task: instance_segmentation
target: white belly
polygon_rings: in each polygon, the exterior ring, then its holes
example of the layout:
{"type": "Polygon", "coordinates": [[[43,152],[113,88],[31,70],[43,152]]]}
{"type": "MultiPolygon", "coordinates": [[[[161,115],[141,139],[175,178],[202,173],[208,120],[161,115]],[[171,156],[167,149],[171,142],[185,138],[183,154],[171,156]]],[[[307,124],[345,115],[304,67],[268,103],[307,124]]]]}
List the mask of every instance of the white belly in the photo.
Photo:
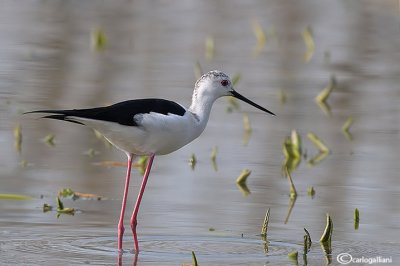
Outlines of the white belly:
{"type": "Polygon", "coordinates": [[[96,120],[79,118],[78,120],[102,133],[112,144],[121,150],[130,153],[138,155],[147,155],[153,153],[157,155],[164,155],[175,151],[189,143],[200,135],[204,128],[198,124],[190,112],[186,112],[184,116],[174,115],[173,114],[165,115],[157,113],[142,114],[134,118],[140,126],[125,126],[111,122],[96,120]]]}

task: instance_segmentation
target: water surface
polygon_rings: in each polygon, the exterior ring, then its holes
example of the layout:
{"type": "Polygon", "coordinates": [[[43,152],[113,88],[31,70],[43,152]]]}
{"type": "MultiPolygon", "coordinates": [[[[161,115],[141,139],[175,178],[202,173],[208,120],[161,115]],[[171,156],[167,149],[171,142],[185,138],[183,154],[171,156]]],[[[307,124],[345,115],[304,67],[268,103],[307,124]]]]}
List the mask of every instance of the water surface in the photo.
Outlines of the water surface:
{"type": "MultiPolygon", "coordinates": [[[[116,230],[122,195],[125,171],[124,167],[103,167],[95,163],[106,161],[126,162],[125,155],[98,140],[90,129],[76,125],[21,116],[21,112],[35,109],[92,107],[134,98],[161,97],[189,105],[195,79],[193,70],[197,60],[205,71],[219,68],[230,75],[241,74],[237,90],[278,115],[274,118],[244,104],[231,113],[226,112],[228,101],[220,98],[215,104],[206,130],[200,138],[173,154],[156,158],[139,214],[138,234],[142,251],[137,265],[180,265],[191,262],[191,250],[195,251],[200,265],[293,265],[287,257],[288,252],[297,250],[302,265],[304,227],[310,232],[313,242],[308,258],[308,265],[325,265],[325,256],[318,242],[325,225],[325,214],[329,213],[333,220],[332,264],[337,265],[336,256],[344,251],[355,257],[393,257],[394,266],[399,263],[399,201],[400,79],[400,26],[398,1],[308,1],[286,4],[281,1],[187,1],[177,4],[160,1],[121,1],[31,1],[27,2],[3,1],[0,5],[0,163],[0,193],[30,195],[33,201],[0,201],[0,256],[3,265],[75,265],[79,264],[110,265],[117,263],[116,230]],[[292,129],[298,129],[308,156],[292,174],[299,195],[288,218],[290,201],[288,182],[282,175],[282,142],[292,129]],[[102,195],[103,200],[64,200],[64,205],[78,209],[74,216],[62,215],[57,219],[55,212],[42,213],[43,202],[55,206],[55,197],[61,188],[102,195]],[[330,156],[312,168],[306,162],[318,152],[305,135],[312,130],[331,148],[330,156]],[[326,85],[334,74],[339,84],[328,100],[332,115],[326,115],[313,100],[326,85]],[[311,26],[316,49],[309,63],[304,62],[305,45],[301,36],[306,26],[311,26]],[[264,50],[255,56],[256,41],[252,27],[256,20],[268,34],[264,50]],[[91,45],[91,33],[101,28],[108,38],[105,49],[97,52],[91,45]],[[263,240],[258,236],[267,208],[272,208],[268,235],[269,249],[266,253],[263,240]],[[246,197],[235,184],[236,178],[245,167],[253,171],[247,182],[250,193],[246,197]],[[248,113],[253,133],[247,145],[243,145],[243,113],[248,113]],[[205,58],[205,39],[211,35],[215,42],[215,56],[211,61],[205,58]],[[349,116],[353,116],[352,141],[347,140],[340,128],[349,116]],[[22,128],[22,152],[15,151],[13,130],[19,123],[22,128]],[[213,146],[218,146],[217,171],[212,166],[210,156],[213,146]],[[353,210],[360,209],[360,229],[354,230],[353,210]],[[55,146],[46,145],[41,139],[50,133],[55,135],[55,146]],[[198,160],[194,170],[187,164],[193,152],[198,160]],[[314,186],[316,193],[314,199],[306,194],[309,186],[314,186]],[[85,154],[90,148],[99,152],[93,158],[85,154]],[[286,94],[286,104],[280,101],[281,90],[286,94]]],[[[131,232],[125,230],[123,264],[132,265],[133,258],[131,232]]],[[[132,208],[141,179],[138,171],[134,170],[130,190],[128,214],[132,208]]]]}

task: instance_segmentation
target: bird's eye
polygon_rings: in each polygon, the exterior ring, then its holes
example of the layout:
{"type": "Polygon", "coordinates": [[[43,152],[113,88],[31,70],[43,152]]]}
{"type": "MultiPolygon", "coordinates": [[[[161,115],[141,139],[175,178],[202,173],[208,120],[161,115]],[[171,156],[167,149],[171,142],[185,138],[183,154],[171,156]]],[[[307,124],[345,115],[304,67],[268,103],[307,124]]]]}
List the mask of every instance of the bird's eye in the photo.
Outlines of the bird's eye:
{"type": "Polygon", "coordinates": [[[225,87],[229,85],[229,81],[227,80],[222,80],[221,83],[221,85],[225,87]]]}

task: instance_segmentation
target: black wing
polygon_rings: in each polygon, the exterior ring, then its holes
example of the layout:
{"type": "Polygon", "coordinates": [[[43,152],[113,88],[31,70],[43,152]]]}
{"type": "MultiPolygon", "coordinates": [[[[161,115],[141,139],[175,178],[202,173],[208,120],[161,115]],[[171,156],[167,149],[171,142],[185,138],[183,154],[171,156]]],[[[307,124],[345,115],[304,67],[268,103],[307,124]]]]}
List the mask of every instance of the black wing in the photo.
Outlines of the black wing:
{"type": "Polygon", "coordinates": [[[138,126],[134,119],[134,115],[154,112],[166,115],[169,114],[173,114],[183,116],[186,111],[182,106],[172,101],[161,99],[139,99],[135,100],[130,100],[114,104],[106,107],[102,107],[85,109],[61,110],[40,110],[26,113],[48,113],[53,115],[44,116],[43,118],[57,119],[80,124],[83,124],[68,117],[72,116],[119,123],[119,124],[129,126],[138,126]]]}

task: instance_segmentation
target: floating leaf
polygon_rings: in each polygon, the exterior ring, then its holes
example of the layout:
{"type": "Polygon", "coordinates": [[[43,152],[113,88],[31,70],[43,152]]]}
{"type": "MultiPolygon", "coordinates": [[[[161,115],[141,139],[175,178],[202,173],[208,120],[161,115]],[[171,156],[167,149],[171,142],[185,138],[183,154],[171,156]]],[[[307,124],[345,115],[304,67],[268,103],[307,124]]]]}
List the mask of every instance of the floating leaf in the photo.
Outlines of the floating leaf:
{"type": "Polygon", "coordinates": [[[14,129],[15,146],[16,151],[19,153],[21,152],[22,144],[22,132],[20,124],[18,124],[14,129]]]}
{"type": "Polygon", "coordinates": [[[359,222],[360,220],[359,216],[359,212],[358,208],[355,208],[354,213],[354,226],[355,230],[358,230],[359,226],[359,222]]]}
{"type": "Polygon", "coordinates": [[[212,60],[214,58],[215,48],[215,42],[213,37],[212,36],[208,36],[206,39],[205,43],[206,51],[206,59],[208,60],[212,60]]]}
{"type": "Polygon", "coordinates": [[[106,35],[103,31],[102,29],[96,29],[92,34],[92,46],[95,50],[99,51],[104,50],[107,44],[107,39],[106,35]]]}
{"type": "Polygon", "coordinates": [[[0,200],[31,200],[32,198],[32,197],[24,195],[14,194],[0,194],[0,200]]]}
{"type": "Polygon", "coordinates": [[[215,231],[215,228],[210,227],[209,230],[211,232],[215,231]]]}

